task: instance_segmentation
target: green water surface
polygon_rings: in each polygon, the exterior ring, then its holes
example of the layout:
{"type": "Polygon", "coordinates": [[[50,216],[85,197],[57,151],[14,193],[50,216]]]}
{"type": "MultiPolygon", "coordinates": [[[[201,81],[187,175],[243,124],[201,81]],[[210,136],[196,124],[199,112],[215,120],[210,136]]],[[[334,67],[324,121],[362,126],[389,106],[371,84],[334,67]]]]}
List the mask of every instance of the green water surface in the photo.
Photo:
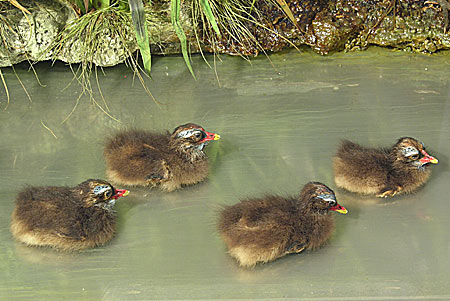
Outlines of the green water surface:
{"type": "MultiPolygon", "coordinates": [[[[97,71],[103,99],[93,76],[94,101],[85,95],[77,101],[80,89],[67,65],[40,63],[35,68],[44,87],[40,86],[26,64],[16,66],[16,71],[31,97],[30,101],[11,68],[1,69],[11,94],[8,107],[4,88],[0,90],[0,275],[0,300],[138,300],[161,299],[280,299],[325,300],[381,300],[450,299],[450,169],[448,164],[450,147],[450,54],[440,53],[430,56],[374,49],[365,52],[322,57],[310,52],[290,52],[252,59],[249,63],[240,58],[223,56],[216,60],[217,73],[206,65],[199,56],[192,57],[197,80],[193,80],[181,57],[156,57],[153,61],[153,78],[145,81],[160,105],[150,98],[125,65],[97,71]],[[139,188],[117,202],[118,226],[116,237],[107,246],[79,253],[62,253],[49,249],[27,247],[13,240],[8,228],[17,192],[26,185],[75,185],[88,178],[104,178],[103,142],[106,136],[121,128],[139,128],[164,131],[188,122],[200,123],[206,130],[219,133],[223,139],[210,144],[207,149],[212,165],[209,181],[171,193],[139,188]],[[241,198],[271,193],[290,195],[298,193],[303,185],[310,180],[321,181],[336,190],[338,201],[350,211],[348,215],[336,215],[336,231],[327,245],[320,249],[286,257],[252,269],[243,269],[229,256],[215,229],[216,216],[221,204],[234,204],[241,198]],[[423,141],[431,154],[439,158],[429,182],[415,194],[382,200],[372,197],[361,197],[334,188],[331,159],[341,138],[346,138],[366,145],[390,146],[401,136],[413,136],[423,141]]],[[[214,65],[211,55],[207,60],[214,65]]]]}

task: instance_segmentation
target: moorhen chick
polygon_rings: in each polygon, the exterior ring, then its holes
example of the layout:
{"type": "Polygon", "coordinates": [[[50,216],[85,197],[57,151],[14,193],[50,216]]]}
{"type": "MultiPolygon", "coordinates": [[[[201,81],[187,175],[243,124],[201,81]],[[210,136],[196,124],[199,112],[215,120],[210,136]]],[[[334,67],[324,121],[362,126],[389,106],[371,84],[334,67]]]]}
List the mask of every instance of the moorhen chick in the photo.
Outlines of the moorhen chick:
{"type": "Polygon", "coordinates": [[[390,148],[367,148],[347,140],[342,142],[333,160],[334,173],[336,185],[349,191],[364,194],[374,194],[378,197],[391,197],[397,194],[413,192],[427,181],[431,173],[429,167],[430,163],[437,164],[438,160],[426,152],[424,144],[411,137],[402,137],[390,148]]]}
{"type": "Polygon", "coordinates": [[[332,234],[334,227],[334,217],[328,212],[333,211],[346,214],[347,210],[338,204],[333,191],[324,184],[317,182],[310,182],[303,187],[299,196],[286,198],[275,195],[268,195],[262,198],[250,198],[231,206],[227,206],[221,211],[218,223],[218,230],[229,250],[229,254],[239,262],[240,266],[253,267],[259,262],[265,263],[291,253],[298,253],[306,249],[314,249],[324,244],[332,234]]]}
{"type": "Polygon", "coordinates": [[[139,130],[131,130],[118,133],[107,141],[104,152],[106,163],[106,173],[109,179],[115,183],[132,186],[156,186],[167,191],[172,191],[179,188],[183,185],[195,184],[204,180],[208,174],[208,162],[207,157],[203,150],[207,142],[220,139],[218,134],[208,132],[197,124],[189,123],[175,128],[171,135],[169,132],[162,134],[139,130]]]}
{"type": "Polygon", "coordinates": [[[112,239],[115,231],[116,216],[113,207],[117,198],[128,195],[129,191],[115,188],[105,181],[96,179],[89,179],[74,187],[27,187],[18,194],[16,201],[16,206],[12,214],[10,230],[16,239],[28,245],[35,246],[47,246],[66,251],[80,250],[102,245],[112,239]]]}

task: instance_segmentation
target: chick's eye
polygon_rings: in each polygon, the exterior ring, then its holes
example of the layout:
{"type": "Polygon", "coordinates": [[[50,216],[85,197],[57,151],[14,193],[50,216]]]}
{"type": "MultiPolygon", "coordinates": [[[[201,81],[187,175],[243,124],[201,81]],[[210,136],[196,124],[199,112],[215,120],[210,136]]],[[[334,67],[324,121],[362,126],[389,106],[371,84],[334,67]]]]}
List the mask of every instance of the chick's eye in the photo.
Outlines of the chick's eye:
{"type": "Polygon", "coordinates": [[[198,131],[199,132],[195,132],[194,137],[198,139],[202,139],[206,137],[206,134],[202,132],[198,131]]]}
{"type": "Polygon", "coordinates": [[[112,191],[110,190],[108,190],[104,192],[104,198],[105,200],[108,199],[112,196],[112,191]]]}
{"type": "Polygon", "coordinates": [[[411,155],[410,158],[413,160],[417,160],[419,157],[419,155],[417,154],[413,154],[415,155],[411,155]]]}

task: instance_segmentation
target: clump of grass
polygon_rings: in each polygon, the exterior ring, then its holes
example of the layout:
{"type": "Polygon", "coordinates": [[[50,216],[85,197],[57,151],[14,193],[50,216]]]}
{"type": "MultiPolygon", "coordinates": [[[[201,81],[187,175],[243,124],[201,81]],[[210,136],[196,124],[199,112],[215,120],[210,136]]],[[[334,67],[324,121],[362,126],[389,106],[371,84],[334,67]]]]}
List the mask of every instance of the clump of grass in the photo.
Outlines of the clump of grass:
{"type": "MultiPolygon", "coordinates": [[[[3,44],[6,54],[12,57],[12,49],[15,49],[15,46],[11,44],[11,36],[17,36],[19,35],[14,27],[6,17],[0,14],[0,42],[3,44]]],[[[32,27],[30,18],[28,16],[31,14],[28,9],[21,5],[18,1],[14,0],[0,0],[0,12],[8,14],[8,12],[18,9],[23,14],[27,21],[29,25],[30,30],[29,34],[31,38],[32,33],[31,29],[32,27]]],[[[6,80],[0,68],[0,77],[3,88],[5,91],[7,99],[6,107],[2,111],[6,111],[10,103],[10,96],[9,91],[6,80]]],[[[26,94],[30,102],[32,102],[31,97],[16,71],[13,65],[11,67],[15,76],[22,88],[26,94]]],[[[40,81],[36,72],[31,62],[28,60],[30,64],[30,68],[33,72],[39,85],[43,86],[40,81]]],[[[27,56],[26,52],[24,56],[27,56]]]]}
{"type": "MultiPolygon", "coordinates": [[[[256,55],[254,49],[265,52],[255,35],[255,28],[268,31],[286,41],[292,45],[289,41],[276,32],[264,25],[266,16],[263,16],[261,12],[255,4],[257,0],[192,0],[191,8],[193,19],[193,24],[195,29],[197,42],[201,49],[200,42],[206,40],[211,44],[211,47],[215,52],[222,37],[226,36],[234,53],[238,54],[246,58],[250,55],[256,55]],[[203,2],[207,2],[210,9],[205,9],[203,2]],[[199,31],[203,36],[200,37],[197,33],[199,31]],[[217,29],[215,24],[219,24],[217,29]]],[[[298,24],[285,0],[260,0],[259,5],[274,5],[283,11],[295,26],[299,28],[298,24]]]]}
{"type": "MultiPolygon", "coordinates": [[[[145,70],[150,76],[151,68],[151,58],[149,36],[147,30],[147,25],[144,4],[142,0],[70,0],[68,1],[72,4],[81,19],[85,15],[91,14],[94,11],[98,11],[104,9],[111,9],[120,14],[122,12],[127,13],[131,11],[131,18],[135,31],[135,35],[136,41],[140,50],[145,70]]],[[[130,24],[122,24],[127,26],[130,24]]]]}
{"type": "Polygon", "coordinates": [[[259,21],[251,13],[258,14],[253,5],[254,0],[213,0],[209,1],[212,17],[202,8],[201,0],[192,0],[191,7],[193,19],[193,26],[195,30],[196,38],[200,48],[201,41],[208,41],[214,49],[214,45],[216,45],[221,37],[225,35],[238,43],[238,47],[245,50],[250,45],[258,45],[258,42],[246,23],[251,22],[256,23],[259,21]],[[208,20],[214,19],[218,25],[218,30],[221,34],[217,34],[217,30],[213,27],[213,23],[208,20]],[[204,35],[199,38],[198,33],[204,35]]]}
{"type": "Polygon", "coordinates": [[[100,49],[106,44],[101,42],[106,37],[111,37],[117,39],[119,47],[118,51],[123,51],[124,61],[134,70],[135,74],[148,94],[154,99],[152,95],[146,86],[142,74],[142,70],[133,54],[136,50],[136,45],[133,40],[131,13],[109,6],[85,14],[67,24],[57,38],[47,50],[51,52],[54,59],[68,51],[73,52],[75,48],[78,55],[78,59],[81,61],[77,69],[72,69],[74,75],[74,79],[79,83],[82,88],[77,104],[81,96],[87,94],[95,105],[112,119],[116,119],[109,113],[109,109],[103,96],[98,80],[97,68],[95,64],[96,60],[100,54],[104,53],[105,49],[100,49]],[[94,99],[91,77],[94,71],[98,90],[103,101],[103,105],[101,105],[94,99]]]}
{"type": "Polygon", "coordinates": [[[73,51],[76,49],[84,69],[89,74],[92,69],[93,64],[96,60],[102,49],[99,48],[106,34],[113,38],[117,38],[121,46],[124,53],[124,57],[130,56],[135,50],[133,47],[133,41],[129,38],[132,33],[130,32],[131,24],[130,16],[125,12],[109,7],[106,8],[97,10],[84,15],[77,19],[72,20],[61,32],[56,39],[46,51],[52,51],[53,58],[66,53],[68,50],[73,51]]]}

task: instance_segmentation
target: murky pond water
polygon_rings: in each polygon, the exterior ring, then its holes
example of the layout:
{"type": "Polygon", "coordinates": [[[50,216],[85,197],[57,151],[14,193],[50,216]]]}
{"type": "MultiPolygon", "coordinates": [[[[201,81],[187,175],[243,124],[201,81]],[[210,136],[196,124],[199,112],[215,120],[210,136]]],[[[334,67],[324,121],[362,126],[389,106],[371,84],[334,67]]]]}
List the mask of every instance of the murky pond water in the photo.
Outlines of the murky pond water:
{"type": "MultiPolygon", "coordinates": [[[[161,105],[156,105],[136,80],[133,86],[133,73],[124,66],[105,69],[106,77],[99,72],[99,81],[108,109],[96,89],[94,94],[98,107],[87,96],[76,102],[80,89],[76,82],[64,89],[72,80],[72,72],[62,64],[38,64],[36,68],[43,87],[39,85],[26,65],[17,66],[16,70],[31,96],[31,103],[11,69],[2,69],[11,96],[10,105],[0,115],[0,300],[24,299],[45,300],[68,299],[96,300],[297,298],[317,300],[450,299],[450,187],[449,183],[450,117],[450,57],[448,53],[428,56],[373,49],[367,52],[321,57],[310,52],[302,53],[292,52],[270,56],[272,63],[264,57],[252,60],[250,64],[239,58],[223,56],[217,63],[217,75],[203,63],[201,57],[194,57],[197,82],[190,75],[179,57],[154,58],[153,79],[146,82],[161,105]],[[207,182],[170,193],[140,188],[117,202],[118,232],[114,240],[107,246],[79,253],[61,253],[53,250],[26,247],[13,240],[8,229],[16,192],[26,185],[74,185],[88,178],[104,178],[103,139],[119,128],[171,129],[185,122],[195,122],[221,135],[222,139],[207,147],[213,168],[207,182]],[[413,136],[423,141],[440,162],[434,169],[430,182],[415,194],[387,200],[358,196],[336,189],[338,201],[349,210],[348,216],[336,215],[336,231],[327,245],[318,250],[285,257],[274,262],[251,269],[241,269],[227,253],[215,229],[216,214],[220,204],[234,204],[241,198],[270,192],[288,195],[296,194],[310,180],[322,181],[334,188],[331,159],[340,139],[346,138],[368,145],[391,146],[400,136],[413,136]],[[102,108],[120,122],[114,120],[97,107],[102,108]]],[[[6,97],[3,89],[0,95],[2,111],[6,105],[6,97]]]]}

